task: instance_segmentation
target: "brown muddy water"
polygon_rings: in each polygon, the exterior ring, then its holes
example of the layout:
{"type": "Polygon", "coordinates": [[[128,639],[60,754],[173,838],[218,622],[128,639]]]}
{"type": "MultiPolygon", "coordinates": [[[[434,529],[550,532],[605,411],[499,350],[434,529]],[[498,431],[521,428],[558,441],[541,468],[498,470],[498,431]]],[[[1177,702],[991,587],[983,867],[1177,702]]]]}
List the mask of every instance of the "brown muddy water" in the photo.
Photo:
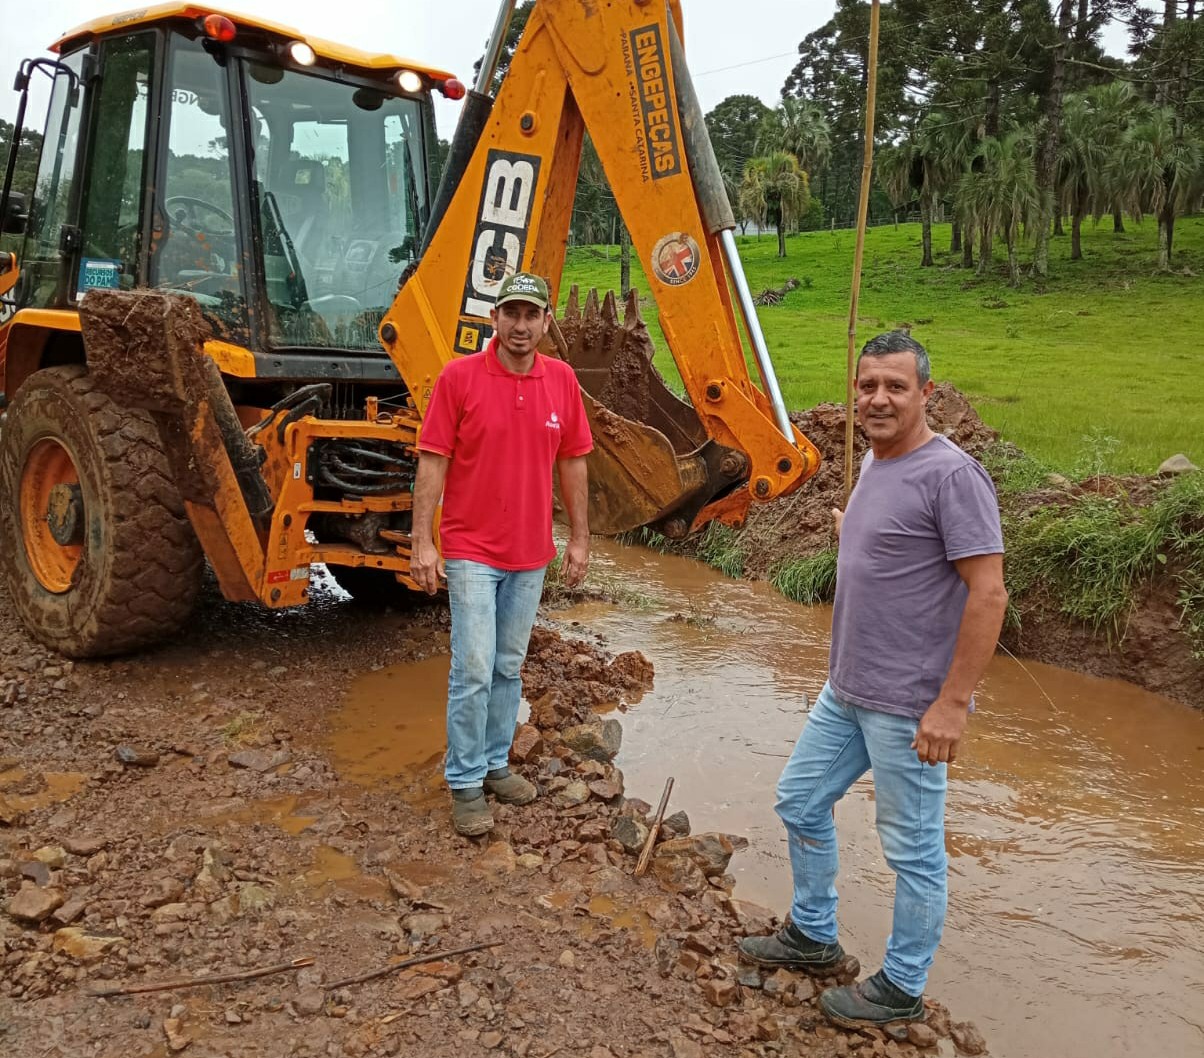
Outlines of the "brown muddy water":
{"type": "MultiPolygon", "coordinates": [[[[948,1005],[955,1018],[977,1021],[997,1058],[1124,1058],[1138,1052],[1174,1058],[1204,1051],[1204,714],[1125,684],[997,656],[978,695],[978,710],[950,782],[947,828],[950,869],[950,914],[928,992],[948,1005]]],[[[656,687],[623,717],[624,741],[619,760],[630,794],[655,802],[669,772],[676,778],[671,808],[689,811],[695,830],[719,830],[746,835],[751,847],[733,860],[737,895],[785,911],[790,903],[790,873],[784,836],[772,808],[776,780],[825,677],[831,611],[791,603],[764,584],[733,581],[696,562],[597,541],[595,570],[633,590],[621,606],[590,603],[550,615],[564,633],[585,638],[598,634],[610,651],[641,649],[656,666],[656,687]]],[[[331,746],[346,777],[364,783],[387,781],[403,763],[414,801],[437,795],[447,660],[442,656],[369,674],[351,688],[331,746]]],[[[838,806],[842,941],[869,972],[877,968],[889,926],[893,882],[873,830],[873,785],[867,777],[838,806]]]]}

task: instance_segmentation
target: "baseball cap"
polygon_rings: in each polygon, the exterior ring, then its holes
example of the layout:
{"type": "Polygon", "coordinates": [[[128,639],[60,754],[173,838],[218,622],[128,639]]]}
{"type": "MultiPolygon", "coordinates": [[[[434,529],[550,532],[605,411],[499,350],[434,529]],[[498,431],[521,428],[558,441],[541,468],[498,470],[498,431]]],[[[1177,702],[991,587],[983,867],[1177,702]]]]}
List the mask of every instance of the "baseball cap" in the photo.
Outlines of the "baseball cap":
{"type": "Polygon", "coordinates": [[[547,284],[543,278],[529,273],[519,272],[504,279],[501,284],[495,302],[496,307],[510,301],[526,301],[546,310],[549,304],[549,294],[547,284]]]}

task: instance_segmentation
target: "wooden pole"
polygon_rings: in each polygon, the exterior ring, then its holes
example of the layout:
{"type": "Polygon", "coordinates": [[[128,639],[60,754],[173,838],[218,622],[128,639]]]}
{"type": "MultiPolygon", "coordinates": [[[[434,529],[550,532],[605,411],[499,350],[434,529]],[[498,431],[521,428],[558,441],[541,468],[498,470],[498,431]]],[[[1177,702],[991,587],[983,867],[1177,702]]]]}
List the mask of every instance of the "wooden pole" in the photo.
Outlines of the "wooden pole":
{"type": "Polygon", "coordinates": [[[340,979],[322,986],[326,992],[375,979],[415,965],[442,960],[449,957],[479,951],[499,946],[504,942],[483,942],[453,949],[431,953],[399,962],[354,976],[340,979]]]}
{"type": "Polygon", "coordinates": [[[673,777],[668,777],[659,806],[650,826],[648,835],[633,873],[635,877],[640,877],[646,872],[659,834],[674,782],[673,777]]]}
{"type": "Polygon", "coordinates": [[[238,982],[281,973],[309,966],[315,962],[314,956],[304,956],[288,962],[251,970],[179,979],[156,983],[103,988],[88,993],[93,997],[104,998],[169,990],[176,990],[211,984],[238,982]]]}
{"type": "Polygon", "coordinates": [[[858,212],[848,331],[846,387],[846,415],[844,481],[844,497],[846,506],[853,487],[854,424],[856,403],[855,384],[856,356],[856,326],[869,198],[872,174],[880,6],[880,0],[873,0],[871,8],[867,79],[864,148],[858,212]]]}

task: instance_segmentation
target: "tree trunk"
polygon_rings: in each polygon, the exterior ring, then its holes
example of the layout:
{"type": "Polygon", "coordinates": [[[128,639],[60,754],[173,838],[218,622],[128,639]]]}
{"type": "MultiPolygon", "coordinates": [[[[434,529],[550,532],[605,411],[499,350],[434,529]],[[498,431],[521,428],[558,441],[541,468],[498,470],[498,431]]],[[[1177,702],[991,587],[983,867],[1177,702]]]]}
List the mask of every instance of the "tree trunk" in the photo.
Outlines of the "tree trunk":
{"type": "Polygon", "coordinates": [[[1169,270],[1173,259],[1173,243],[1175,219],[1175,213],[1174,206],[1168,202],[1159,215],[1159,269],[1164,270],[1169,270]]]}
{"type": "Polygon", "coordinates": [[[922,258],[921,267],[933,267],[932,244],[932,231],[931,204],[925,194],[921,200],[922,248],[922,258]]]}
{"type": "Polygon", "coordinates": [[[1083,212],[1080,206],[1076,206],[1072,218],[1071,245],[1071,251],[1070,260],[1075,261],[1082,259],[1081,244],[1081,227],[1083,216],[1083,212]]]}
{"type": "Polygon", "coordinates": [[[965,270],[974,268],[973,244],[974,236],[973,229],[968,226],[964,233],[962,249],[962,266],[965,270]]]}
{"type": "Polygon", "coordinates": [[[1057,237],[1065,235],[1063,224],[1063,218],[1060,208],[1055,211],[1053,226],[1053,235],[1057,237]]]}
{"type": "Polygon", "coordinates": [[[950,254],[961,252],[962,246],[962,232],[960,222],[955,218],[952,223],[951,229],[950,254]]]}
{"type": "Polygon", "coordinates": [[[784,226],[780,221],[777,225],[778,245],[778,258],[784,258],[787,256],[786,251],[784,226]]]}
{"type": "Polygon", "coordinates": [[[1124,225],[1122,211],[1113,209],[1113,217],[1114,233],[1124,233],[1126,229],[1124,225]]]}
{"type": "Polygon", "coordinates": [[[620,285],[621,295],[625,298],[631,286],[630,276],[631,270],[631,242],[630,235],[625,223],[620,220],[619,225],[620,255],[620,285]]]}
{"type": "Polygon", "coordinates": [[[1007,251],[1009,274],[1009,282],[1012,287],[1018,289],[1021,285],[1018,254],[1016,248],[1016,239],[1014,234],[1010,232],[1005,237],[1007,251]]]}
{"type": "Polygon", "coordinates": [[[993,264],[993,245],[992,232],[988,223],[984,223],[981,235],[979,260],[977,270],[977,274],[981,276],[989,275],[993,264]]]}
{"type": "Polygon", "coordinates": [[[1060,139],[1066,56],[1073,21],[1074,0],[1059,0],[1057,30],[1052,56],[1052,71],[1043,114],[1044,124],[1037,153],[1036,176],[1037,186],[1041,199],[1039,222],[1036,227],[1036,236],[1033,260],[1034,272],[1041,277],[1048,276],[1048,258],[1050,231],[1050,214],[1054,205],[1053,198],[1057,156],[1060,139]]]}

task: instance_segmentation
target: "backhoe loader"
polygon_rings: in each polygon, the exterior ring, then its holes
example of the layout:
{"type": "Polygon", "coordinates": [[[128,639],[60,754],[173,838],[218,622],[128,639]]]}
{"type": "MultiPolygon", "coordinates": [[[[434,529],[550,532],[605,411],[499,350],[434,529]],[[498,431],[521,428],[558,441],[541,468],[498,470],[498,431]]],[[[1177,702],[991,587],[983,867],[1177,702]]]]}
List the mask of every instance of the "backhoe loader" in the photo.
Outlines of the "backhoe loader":
{"type": "Polygon", "coordinates": [[[358,599],[414,591],[408,571],[415,444],[435,379],[445,362],[484,349],[495,290],[509,272],[536,271],[559,288],[583,139],[588,130],[645,271],[686,396],[675,397],[651,365],[651,346],[633,294],[620,317],[613,295],[572,296],[544,351],[571,361],[581,381],[596,445],[589,464],[591,528],[609,534],[647,525],[678,538],[717,520],[739,525],[751,503],[787,495],[818,469],[819,453],[789,422],[735,250],[733,221],[685,63],[678,0],[537,0],[496,99],[487,95],[514,4],[504,0],[473,90],[445,71],[384,54],[368,54],[207,5],[170,3],[88,23],[59,39],[51,57],[25,60],[18,76],[20,130],[33,78],[53,82],[32,195],[14,189],[15,135],[0,195],[0,534],[0,562],[14,609],[36,637],[71,657],[133,651],[178,630],[189,616],[207,560],[225,597],[280,609],[306,603],[317,563],[358,599]],[[432,93],[466,101],[438,187],[432,93]],[[741,323],[762,384],[751,381],[741,323]]]}

